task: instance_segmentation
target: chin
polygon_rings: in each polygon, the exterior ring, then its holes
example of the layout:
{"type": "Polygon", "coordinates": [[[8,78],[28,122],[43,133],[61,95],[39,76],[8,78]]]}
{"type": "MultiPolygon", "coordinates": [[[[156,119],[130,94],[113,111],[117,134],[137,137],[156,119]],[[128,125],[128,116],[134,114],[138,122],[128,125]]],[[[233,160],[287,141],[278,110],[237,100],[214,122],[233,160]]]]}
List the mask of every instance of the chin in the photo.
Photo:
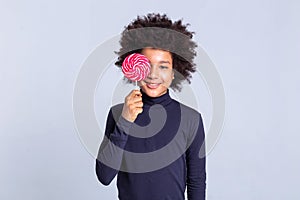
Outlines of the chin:
{"type": "Polygon", "coordinates": [[[156,97],[160,96],[158,92],[154,92],[150,91],[151,92],[148,91],[144,93],[146,93],[149,97],[156,97]]]}
{"type": "Polygon", "coordinates": [[[149,97],[158,97],[166,93],[166,89],[160,87],[155,89],[148,88],[147,86],[145,86],[141,87],[141,88],[145,94],[146,93],[149,97]]]}

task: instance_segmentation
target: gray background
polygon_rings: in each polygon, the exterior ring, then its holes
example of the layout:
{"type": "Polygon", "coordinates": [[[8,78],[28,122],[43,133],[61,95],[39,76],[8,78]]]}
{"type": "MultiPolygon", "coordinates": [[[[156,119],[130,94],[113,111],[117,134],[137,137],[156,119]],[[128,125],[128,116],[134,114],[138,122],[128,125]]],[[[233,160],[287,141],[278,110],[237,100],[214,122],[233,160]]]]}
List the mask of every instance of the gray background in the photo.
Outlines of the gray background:
{"type": "Polygon", "coordinates": [[[245,1],[232,0],[226,1],[147,1],[82,1],[5,1],[1,0],[0,5],[0,145],[0,199],[117,199],[115,181],[108,187],[103,186],[97,181],[94,171],[94,159],[82,145],[77,135],[72,110],[72,94],[75,80],[81,65],[93,49],[107,39],[121,32],[124,26],[137,15],[152,12],[165,12],[173,19],[183,19],[191,24],[190,29],[197,33],[195,39],[206,51],[215,64],[222,78],[226,96],[226,119],[223,131],[218,143],[208,157],[207,170],[208,174],[207,187],[207,199],[241,199],[245,200],[262,199],[299,199],[298,183],[300,178],[299,171],[300,167],[298,141],[300,139],[298,114],[300,110],[298,104],[299,100],[300,32],[300,1],[259,0],[245,1]]]}

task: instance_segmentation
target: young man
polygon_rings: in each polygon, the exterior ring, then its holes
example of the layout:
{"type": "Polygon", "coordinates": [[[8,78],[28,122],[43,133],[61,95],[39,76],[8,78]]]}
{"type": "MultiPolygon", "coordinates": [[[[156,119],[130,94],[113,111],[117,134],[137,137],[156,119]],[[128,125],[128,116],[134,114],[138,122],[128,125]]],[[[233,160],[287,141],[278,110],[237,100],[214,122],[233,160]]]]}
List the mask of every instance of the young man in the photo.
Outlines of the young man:
{"type": "Polygon", "coordinates": [[[116,65],[120,67],[126,56],[132,53],[140,53],[146,56],[150,62],[151,68],[149,75],[139,83],[140,90],[132,90],[127,96],[124,103],[112,107],[109,112],[106,125],[105,136],[101,144],[96,162],[96,173],[99,180],[103,185],[108,185],[117,174],[118,196],[120,200],[183,200],[186,187],[189,200],[205,200],[206,180],[205,157],[199,156],[200,149],[204,142],[204,132],[202,118],[200,113],[171,98],[169,94],[169,88],[180,91],[181,87],[181,82],[185,80],[190,82],[191,73],[195,71],[195,65],[192,61],[196,54],[195,50],[196,44],[191,40],[194,33],[187,31],[187,26],[182,24],[181,20],[173,22],[164,15],[156,14],[148,14],[147,16],[139,17],[126,27],[120,42],[121,48],[118,53],[119,57],[116,65]],[[147,31],[139,31],[143,27],[147,31]],[[140,48],[133,48],[136,44],[140,48]],[[134,32],[131,30],[139,30],[134,32]]]}

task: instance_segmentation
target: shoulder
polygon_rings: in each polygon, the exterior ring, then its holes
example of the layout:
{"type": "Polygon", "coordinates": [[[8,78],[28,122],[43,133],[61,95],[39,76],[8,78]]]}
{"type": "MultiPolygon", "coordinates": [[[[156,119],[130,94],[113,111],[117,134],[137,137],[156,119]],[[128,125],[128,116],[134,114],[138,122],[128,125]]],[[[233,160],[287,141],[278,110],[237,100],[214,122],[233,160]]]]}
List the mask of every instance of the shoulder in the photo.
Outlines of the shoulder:
{"type": "Polygon", "coordinates": [[[178,102],[179,101],[173,99],[174,101],[178,103],[178,106],[179,104],[181,110],[181,114],[188,119],[202,118],[201,117],[201,113],[195,109],[180,102],[178,102]]]}
{"type": "Polygon", "coordinates": [[[196,146],[200,146],[203,141],[205,136],[203,122],[201,113],[195,109],[186,105],[182,103],[179,103],[179,104],[181,108],[181,126],[187,142],[188,142],[188,148],[192,143],[194,141],[196,146]]]}
{"type": "Polygon", "coordinates": [[[194,132],[198,130],[198,128],[203,126],[202,116],[200,112],[193,108],[175,100],[174,101],[178,102],[179,107],[180,105],[181,117],[181,124],[183,129],[189,130],[189,132],[194,132]]]}
{"type": "Polygon", "coordinates": [[[121,112],[124,104],[125,103],[120,103],[115,105],[114,105],[109,109],[112,111],[117,111],[121,110],[121,112]]]}
{"type": "Polygon", "coordinates": [[[110,108],[109,113],[109,117],[113,117],[114,119],[118,119],[120,116],[121,115],[124,103],[121,103],[119,104],[114,105],[110,108]]]}

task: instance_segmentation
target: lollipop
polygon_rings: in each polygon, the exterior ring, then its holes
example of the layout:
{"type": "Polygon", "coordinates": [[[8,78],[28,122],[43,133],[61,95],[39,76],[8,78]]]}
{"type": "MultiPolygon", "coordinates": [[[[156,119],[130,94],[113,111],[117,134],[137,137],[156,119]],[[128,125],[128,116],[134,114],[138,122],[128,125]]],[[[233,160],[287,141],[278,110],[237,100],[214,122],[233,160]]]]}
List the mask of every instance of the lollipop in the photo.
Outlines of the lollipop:
{"type": "Polygon", "coordinates": [[[134,53],[129,55],[124,59],[124,60],[122,64],[122,71],[127,78],[133,81],[140,81],[146,78],[148,75],[150,71],[150,63],[148,59],[143,55],[138,53],[134,53]]]}

